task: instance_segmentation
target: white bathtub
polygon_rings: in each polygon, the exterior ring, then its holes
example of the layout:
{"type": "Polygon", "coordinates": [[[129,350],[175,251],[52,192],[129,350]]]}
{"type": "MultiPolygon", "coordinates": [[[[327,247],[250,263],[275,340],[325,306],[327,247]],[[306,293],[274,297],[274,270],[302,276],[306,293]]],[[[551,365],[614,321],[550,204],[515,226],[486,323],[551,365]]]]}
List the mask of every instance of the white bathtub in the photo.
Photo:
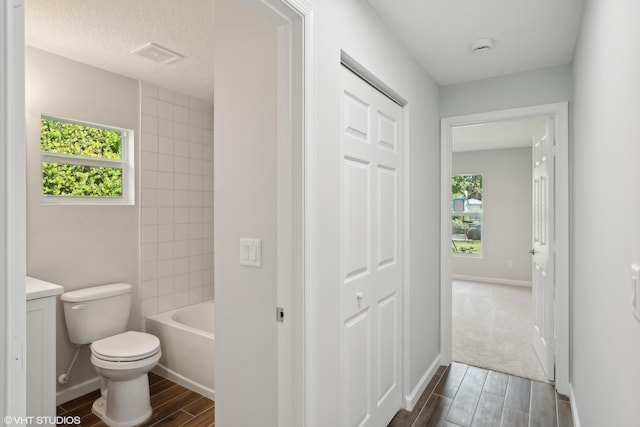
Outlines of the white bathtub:
{"type": "Polygon", "coordinates": [[[158,364],[153,371],[164,377],[212,399],[215,397],[214,386],[214,348],[215,344],[214,325],[214,301],[212,300],[148,317],[146,321],[146,331],[158,337],[161,343],[162,356],[158,364]]]}

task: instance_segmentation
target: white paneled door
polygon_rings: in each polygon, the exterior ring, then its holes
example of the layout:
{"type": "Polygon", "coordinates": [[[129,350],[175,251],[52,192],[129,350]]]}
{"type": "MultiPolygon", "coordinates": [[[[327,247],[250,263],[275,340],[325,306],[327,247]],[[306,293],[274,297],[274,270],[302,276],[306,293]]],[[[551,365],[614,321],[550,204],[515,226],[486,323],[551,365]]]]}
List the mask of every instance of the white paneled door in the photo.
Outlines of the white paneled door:
{"type": "Polygon", "coordinates": [[[341,345],[342,367],[341,412],[342,425],[346,427],[367,426],[386,426],[402,404],[401,368],[402,322],[402,110],[400,106],[344,67],[342,71],[341,130],[341,255],[341,345]]]}
{"type": "Polygon", "coordinates": [[[554,263],[555,257],[554,197],[555,183],[554,177],[555,165],[555,154],[554,123],[553,119],[548,119],[544,126],[533,138],[533,150],[532,154],[533,164],[533,213],[532,247],[530,251],[532,255],[533,305],[533,345],[547,378],[553,381],[555,376],[554,369],[554,336],[555,288],[554,263]]]}

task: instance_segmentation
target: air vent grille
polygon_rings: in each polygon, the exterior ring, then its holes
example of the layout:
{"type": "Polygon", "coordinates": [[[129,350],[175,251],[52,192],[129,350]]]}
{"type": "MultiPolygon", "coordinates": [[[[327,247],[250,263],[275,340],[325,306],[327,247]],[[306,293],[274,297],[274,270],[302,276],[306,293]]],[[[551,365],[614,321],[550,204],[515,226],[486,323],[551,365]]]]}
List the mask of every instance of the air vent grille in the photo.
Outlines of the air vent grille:
{"type": "Polygon", "coordinates": [[[169,64],[174,63],[184,58],[184,56],[170,50],[154,43],[149,43],[129,52],[132,54],[138,55],[151,60],[158,63],[163,64],[169,64]]]}

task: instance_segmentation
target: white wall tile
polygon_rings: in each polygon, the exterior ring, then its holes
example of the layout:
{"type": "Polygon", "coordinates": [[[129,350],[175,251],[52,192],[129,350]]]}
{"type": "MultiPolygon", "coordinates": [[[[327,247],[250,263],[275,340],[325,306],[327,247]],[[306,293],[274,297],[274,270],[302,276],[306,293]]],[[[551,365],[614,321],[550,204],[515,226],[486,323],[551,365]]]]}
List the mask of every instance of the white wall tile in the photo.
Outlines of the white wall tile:
{"type": "Polygon", "coordinates": [[[189,255],[189,240],[185,239],[183,240],[176,240],[174,243],[174,250],[175,256],[176,258],[181,257],[188,257],[189,255]]]}
{"type": "Polygon", "coordinates": [[[155,207],[141,207],[141,215],[140,217],[141,225],[151,225],[158,224],[158,209],[155,207]]]}
{"type": "Polygon", "coordinates": [[[178,105],[188,108],[190,104],[190,100],[188,95],[181,94],[176,92],[175,97],[175,104],[178,105]]]}
{"type": "Polygon", "coordinates": [[[176,258],[174,261],[174,273],[175,275],[184,274],[189,272],[189,260],[188,256],[183,256],[185,257],[176,258]]]}
{"type": "Polygon", "coordinates": [[[159,208],[158,209],[158,224],[174,224],[174,219],[175,217],[174,212],[175,208],[171,207],[161,207],[159,208]]]}
{"type": "Polygon", "coordinates": [[[158,112],[157,114],[159,118],[174,121],[174,105],[172,102],[160,101],[158,103],[158,112]]]}
{"type": "Polygon", "coordinates": [[[172,91],[168,89],[160,87],[158,91],[158,99],[162,101],[171,102],[169,103],[174,103],[175,97],[175,93],[172,91]]]}
{"type": "Polygon", "coordinates": [[[158,172],[150,170],[142,170],[141,173],[141,187],[144,189],[148,188],[153,189],[157,189],[158,185],[158,172]]]}
{"type": "Polygon", "coordinates": [[[158,279],[152,279],[150,280],[145,280],[141,281],[141,297],[143,300],[158,296],[158,279]]]}
{"type": "Polygon", "coordinates": [[[158,298],[158,312],[161,313],[171,311],[175,308],[174,303],[174,297],[173,293],[172,293],[164,295],[160,295],[158,298]]]}
{"type": "Polygon", "coordinates": [[[144,96],[153,98],[157,99],[158,97],[158,87],[152,84],[145,82],[141,82],[141,94],[144,96]]]}
{"type": "Polygon", "coordinates": [[[143,171],[146,170],[158,170],[158,154],[156,153],[144,153],[141,160],[141,166],[143,171]]]}
{"type": "Polygon", "coordinates": [[[141,262],[141,280],[147,280],[156,279],[158,276],[158,261],[149,261],[147,262],[141,262]]]}
{"type": "Polygon", "coordinates": [[[159,136],[158,139],[158,152],[162,154],[166,154],[173,155],[174,153],[174,148],[175,142],[173,137],[163,136],[159,136]]]}
{"type": "Polygon", "coordinates": [[[158,225],[142,225],[140,228],[140,239],[141,243],[154,243],[158,242],[158,225]]]}
{"type": "Polygon", "coordinates": [[[174,206],[174,190],[161,189],[159,190],[158,191],[158,206],[163,207],[169,207],[174,206]]]}
{"type": "Polygon", "coordinates": [[[141,262],[148,262],[157,261],[158,257],[158,243],[146,243],[141,245],[141,251],[140,249],[141,256],[141,262]]]}
{"type": "Polygon", "coordinates": [[[190,174],[195,175],[203,175],[203,161],[202,159],[198,159],[190,158],[189,161],[189,170],[190,174]]]}
{"type": "Polygon", "coordinates": [[[173,276],[174,274],[174,264],[173,260],[159,260],[158,263],[158,277],[162,277],[173,276]]]}
{"type": "Polygon", "coordinates": [[[189,294],[188,289],[184,291],[176,292],[174,295],[174,304],[175,308],[178,308],[183,307],[189,305],[189,294]]]}
{"type": "Polygon", "coordinates": [[[168,189],[173,190],[174,188],[174,176],[173,172],[159,172],[158,175],[158,183],[157,185],[158,189],[168,189]]]}
{"type": "Polygon", "coordinates": [[[174,241],[167,241],[163,242],[158,242],[158,260],[160,261],[173,260],[175,255],[174,252],[174,241]]]}
{"type": "Polygon", "coordinates": [[[189,289],[189,276],[188,272],[183,274],[176,274],[174,278],[174,289],[176,293],[181,291],[185,291],[189,289]]]}
{"type": "Polygon", "coordinates": [[[149,134],[145,133],[146,134],[142,134],[141,141],[141,148],[142,152],[158,152],[158,136],[153,134],[149,134]]]}
{"type": "Polygon", "coordinates": [[[150,115],[146,114],[141,114],[141,130],[145,133],[158,135],[158,120],[157,116],[150,115]]]}
{"type": "Polygon", "coordinates": [[[158,191],[154,189],[143,189],[141,196],[141,206],[145,207],[146,206],[158,206],[158,191]]]}
{"type": "Polygon", "coordinates": [[[158,298],[156,297],[147,299],[143,299],[141,303],[141,316],[145,318],[154,315],[158,313],[158,298]]]}
{"type": "Polygon", "coordinates": [[[202,287],[199,287],[195,288],[189,289],[189,304],[195,304],[203,301],[204,300],[203,295],[204,295],[202,287]]]}
{"type": "Polygon", "coordinates": [[[158,289],[159,295],[164,295],[169,294],[174,292],[174,276],[165,276],[167,277],[162,277],[158,279],[158,289]]]}
{"type": "Polygon", "coordinates": [[[141,113],[146,115],[153,116],[158,116],[158,100],[154,98],[143,96],[141,99],[141,113]]]}

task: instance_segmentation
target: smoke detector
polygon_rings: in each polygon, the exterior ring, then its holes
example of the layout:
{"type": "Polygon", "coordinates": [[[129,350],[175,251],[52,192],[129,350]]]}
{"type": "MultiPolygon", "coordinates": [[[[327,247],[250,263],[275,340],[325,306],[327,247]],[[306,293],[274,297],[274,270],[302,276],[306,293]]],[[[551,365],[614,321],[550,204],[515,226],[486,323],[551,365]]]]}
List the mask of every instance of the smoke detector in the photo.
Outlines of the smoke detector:
{"type": "Polygon", "coordinates": [[[478,54],[482,53],[486,53],[492,50],[495,43],[495,40],[491,38],[483,38],[477,40],[473,42],[470,46],[472,52],[478,54]]]}
{"type": "Polygon", "coordinates": [[[148,43],[136,49],[135,49],[130,52],[132,54],[138,55],[151,60],[158,63],[163,64],[170,64],[178,61],[184,58],[184,56],[170,50],[154,43],[148,43]]]}

